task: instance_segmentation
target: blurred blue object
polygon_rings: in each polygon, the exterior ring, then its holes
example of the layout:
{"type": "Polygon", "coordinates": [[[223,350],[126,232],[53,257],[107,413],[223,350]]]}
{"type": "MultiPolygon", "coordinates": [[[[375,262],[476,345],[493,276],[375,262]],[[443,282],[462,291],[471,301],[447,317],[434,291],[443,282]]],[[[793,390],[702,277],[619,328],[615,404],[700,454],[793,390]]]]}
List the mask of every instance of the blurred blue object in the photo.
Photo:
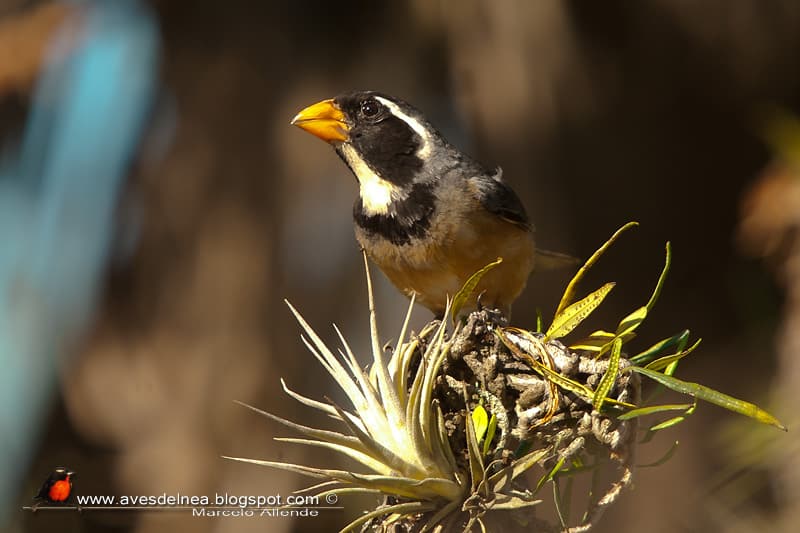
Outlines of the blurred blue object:
{"type": "Polygon", "coordinates": [[[0,528],[12,518],[22,477],[31,462],[56,386],[56,376],[73,341],[78,339],[90,321],[114,233],[114,212],[131,159],[135,154],[156,90],[160,38],[154,16],[142,3],[132,0],[100,1],[72,3],[76,11],[53,38],[49,63],[36,88],[32,109],[20,147],[10,155],[7,149],[0,172],[0,381],[0,528]]]}

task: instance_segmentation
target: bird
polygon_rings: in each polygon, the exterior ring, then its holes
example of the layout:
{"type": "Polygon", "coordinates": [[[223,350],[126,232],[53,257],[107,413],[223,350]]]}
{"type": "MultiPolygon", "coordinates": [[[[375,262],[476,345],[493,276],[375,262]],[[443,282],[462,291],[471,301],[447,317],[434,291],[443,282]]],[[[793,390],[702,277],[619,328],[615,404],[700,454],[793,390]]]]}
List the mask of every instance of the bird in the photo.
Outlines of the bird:
{"type": "Polygon", "coordinates": [[[290,123],[330,144],[358,181],[359,192],[353,210],[356,239],[367,255],[399,290],[443,318],[448,303],[474,273],[501,257],[502,262],[484,275],[473,292],[480,297],[462,308],[493,307],[510,316],[511,305],[519,296],[539,258],[559,262],[561,254],[536,251],[534,229],[519,197],[505,181],[500,168],[487,168],[448,142],[420,111],[405,101],[377,91],[353,91],[320,101],[301,110],[290,123]]]}
{"type": "Polygon", "coordinates": [[[56,467],[49,475],[42,485],[39,491],[35,497],[35,499],[47,504],[58,504],[67,502],[71,494],[73,485],[72,479],[76,473],[64,467],[56,467]]]}

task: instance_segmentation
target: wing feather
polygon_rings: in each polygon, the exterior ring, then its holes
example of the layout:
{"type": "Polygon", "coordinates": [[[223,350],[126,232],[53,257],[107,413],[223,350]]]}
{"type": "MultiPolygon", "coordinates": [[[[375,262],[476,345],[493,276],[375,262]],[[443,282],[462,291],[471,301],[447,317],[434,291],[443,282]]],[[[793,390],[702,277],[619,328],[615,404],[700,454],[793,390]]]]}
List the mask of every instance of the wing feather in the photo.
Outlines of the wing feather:
{"type": "Polygon", "coordinates": [[[470,188],[485,209],[498,217],[527,231],[533,231],[532,225],[521,201],[511,187],[502,180],[502,171],[499,167],[494,174],[482,174],[469,179],[470,188]]]}

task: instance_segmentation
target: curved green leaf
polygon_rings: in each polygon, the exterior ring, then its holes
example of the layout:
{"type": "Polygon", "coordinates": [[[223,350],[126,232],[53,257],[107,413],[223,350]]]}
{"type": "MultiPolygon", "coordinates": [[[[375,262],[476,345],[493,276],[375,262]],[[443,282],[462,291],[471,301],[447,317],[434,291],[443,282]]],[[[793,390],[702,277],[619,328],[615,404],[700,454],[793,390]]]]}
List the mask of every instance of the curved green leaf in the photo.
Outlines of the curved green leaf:
{"type": "Polygon", "coordinates": [[[690,331],[687,329],[671,337],[660,341],[649,348],[631,358],[630,362],[635,365],[642,366],[658,357],[661,354],[674,347],[677,347],[676,352],[681,352],[684,348],[688,341],[690,331]]]}
{"type": "Polygon", "coordinates": [[[670,448],[661,458],[655,461],[650,463],[637,465],[637,468],[647,468],[656,467],[661,465],[667,462],[674,454],[677,450],[679,445],[679,441],[674,441],[673,445],[670,448]]]}
{"type": "Polygon", "coordinates": [[[651,406],[634,409],[618,416],[617,417],[618,420],[627,420],[643,416],[669,411],[683,410],[684,411],[692,407],[695,404],[664,404],[662,405],[651,406]]]}
{"type": "Polygon", "coordinates": [[[483,446],[483,454],[488,456],[490,446],[493,439],[495,435],[498,422],[497,416],[493,413],[490,419],[483,446]]]}
{"type": "Polygon", "coordinates": [[[573,330],[597,308],[608,294],[614,288],[615,283],[611,282],[606,284],[581,300],[567,307],[558,313],[546,333],[546,340],[557,339],[563,337],[573,330]]]}
{"type": "Polygon", "coordinates": [[[496,261],[490,263],[470,276],[461,289],[454,295],[451,311],[452,319],[455,321],[464,305],[470,297],[480,281],[490,270],[502,263],[503,259],[499,256],[496,261]]]}
{"type": "Polygon", "coordinates": [[[786,431],[786,427],[773,416],[752,403],[746,402],[696,383],[683,381],[673,377],[651,370],[639,367],[628,367],[633,371],[644,375],[656,381],[666,387],[680,393],[687,394],[737,413],[750,417],[762,423],[769,424],[786,431]]]}
{"type": "Polygon", "coordinates": [[[595,410],[600,411],[608,394],[612,389],[619,371],[619,362],[621,354],[622,339],[618,337],[613,342],[608,367],[600,381],[594,394],[592,405],[595,410]]]}
{"type": "Polygon", "coordinates": [[[472,411],[472,419],[475,430],[475,437],[479,443],[484,436],[488,428],[489,418],[487,413],[483,406],[479,405],[472,411]]]}
{"type": "Polygon", "coordinates": [[[540,478],[533,492],[535,495],[540,490],[545,483],[552,480],[555,475],[561,470],[567,457],[561,456],[557,461],[551,470],[540,478]]]}
{"type": "Polygon", "coordinates": [[[465,417],[466,427],[466,434],[468,457],[469,471],[471,483],[471,489],[474,493],[480,484],[484,481],[486,474],[477,438],[472,416],[465,417]]]}
{"type": "Polygon", "coordinates": [[[678,353],[662,357],[648,363],[645,368],[656,371],[661,371],[679,361],[694,351],[698,347],[702,340],[703,339],[698,339],[691,347],[678,353]]]}
{"type": "Polygon", "coordinates": [[[647,429],[651,432],[655,432],[672,427],[684,421],[687,417],[689,415],[693,413],[693,409],[692,411],[687,411],[686,414],[675,417],[654,425],[647,429]]]}
{"type": "Polygon", "coordinates": [[[575,289],[586,273],[599,259],[602,255],[618,238],[625,231],[633,227],[638,226],[638,222],[629,222],[616,231],[585,263],[578,271],[569,283],[563,295],[555,314],[557,317],[570,303],[574,295],[575,289]]]}
{"type": "Polygon", "coordinates": [[[658,298],[659,297],[671,265],[671,243],[667,242],[665,246],[666,253],[665,264],[652,295],[646,306],[648,311],[652,310],[658,298]]]}
{"type": "Polygon", "coordinates": [[[600,352],[603,347],[614,340],[616,334],[602,330],[599,330],[592,333],[587,337],[568,347],[572,350],[584,350],[592,352],[600,352]]]}
{"type": "Polygon", "coordinates": [[[513,461],[510,465],[491,475],[488,480],[490,484],[495,492],[500,492],[514,480],[547,457],[552,453],[552,447],[548,446],[528,453],[513,461]]]}
{"type": "Polygon", "coordinates": [[[540,504],[544,500],[538,499],[527,499],[517,495],[497,494],[489,509],[493,510],[516,510],[540,504]]]}
{"type": "Polygon", "coordinates": [[[616,332],[616,336],[620,337],[626,334],[632,333],[645,319],[648,313],[648,307],[644,306],[637,309],[622,320],[619,325],[616,332]]]}

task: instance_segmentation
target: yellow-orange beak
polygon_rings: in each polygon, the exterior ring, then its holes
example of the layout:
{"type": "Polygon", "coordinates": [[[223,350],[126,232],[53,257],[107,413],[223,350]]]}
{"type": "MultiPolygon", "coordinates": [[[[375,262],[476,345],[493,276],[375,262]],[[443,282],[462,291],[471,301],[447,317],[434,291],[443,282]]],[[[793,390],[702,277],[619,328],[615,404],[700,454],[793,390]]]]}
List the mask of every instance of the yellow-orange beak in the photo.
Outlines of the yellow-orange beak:
{"type": "Polygon", "coordinates": [[[327,99],[309,106],[299,112],[293,119],[291,123],[325,141],[330,143],[347,141],[349,138],[349,128],[346,123],[344,115],[340,109],[335,104],[333,99],[327,99]]]}

